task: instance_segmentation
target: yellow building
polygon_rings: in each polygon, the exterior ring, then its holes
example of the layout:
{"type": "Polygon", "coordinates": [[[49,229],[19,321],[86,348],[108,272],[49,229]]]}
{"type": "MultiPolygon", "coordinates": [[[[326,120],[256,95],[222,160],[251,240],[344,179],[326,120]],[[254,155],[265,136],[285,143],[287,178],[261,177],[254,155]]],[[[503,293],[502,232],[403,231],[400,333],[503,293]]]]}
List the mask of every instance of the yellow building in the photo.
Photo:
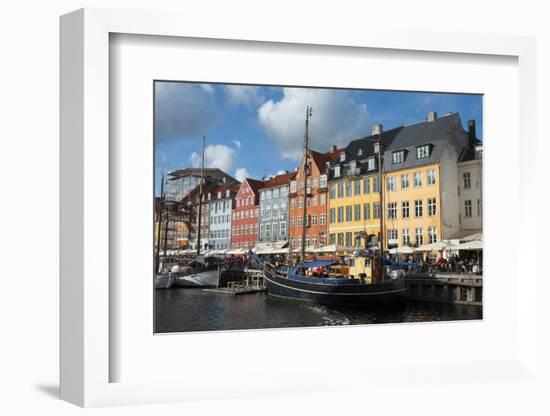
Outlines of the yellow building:
{"type": "Polygon", "coordinates": [[[384,204],[385,208],[384,229],[386,248],[409,246],[418,246],[438,242],[441,238],[441,208],[440,177],[439,164],[429,164],[407,169],[399,170],[384,174],[384,204]]]}
{"type": "MultiPolygon", "coordinates": [[[[430,112],[425,121],[384,131],[382,125],[375,125],[370,136],[352,141],[340,154],[339,159],[331,163],[329,171],[329,243],[347,247],[366,247],[368,235],[380,236],[380,195],[378,187],[379,172],[378,168],[380,143],[382,148],[382,174],[383,193],[382,198],[384,229],[382,234],[385,249],[399,248],[405,246],[417,247],[450,238],[461,230],[461,204],[459,192],[460,165],[474,157],[475,148],[480,144],[475,137],[475,123],[468,121],[468,132],[464,130],[460,117],[457,113],[450,113],[438,118],[436,113],[430,112]]],[[[361,268],[355,259],[350,270],[361,268]]],[[[378,246],[377,238],[369,240],[374,247],[378,246]]]]}

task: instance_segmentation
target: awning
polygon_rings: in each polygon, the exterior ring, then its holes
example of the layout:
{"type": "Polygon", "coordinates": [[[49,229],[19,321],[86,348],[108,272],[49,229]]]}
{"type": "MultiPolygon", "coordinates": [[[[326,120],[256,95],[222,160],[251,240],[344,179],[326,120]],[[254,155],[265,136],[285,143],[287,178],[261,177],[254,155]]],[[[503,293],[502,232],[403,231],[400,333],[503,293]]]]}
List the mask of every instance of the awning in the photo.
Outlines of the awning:
{"type": "Polygon", "coordinates": [[[390,249],[389,252],[391,254],[412,254],[416,251],[415,250],[413,247],[407,246],[400,246],[402,247],[398,247],[390,249]]]}
{"type": "Polygon", "coordinates": [[[256,254],[274,254],[280,250],[284,248],[284,247],[287,243],[286,239],[285,241],[274,242],[270,243],[257,243],[255,247],[253,248],[253,252],[256,254]]]}
{"type": "Polygon", "coordinates": [[[471,240],[482,240],[482,230],[480,229],[473,229],[471,230],[461,230],[455,233],[455,234],[448,238],[448,240],[473,241],[471,240]]]}
{"type": "Polygon", "coordinates": [[[318,248],[316,252],[325,253],[346,252],[352,252],[356,250],[356,248],[352,247],[345,247],[340,245],[332,244],[330,245],[329,245],[318,248]]]}
{"type": "Polygon", "coordinates": [[[438,251],[457,249],[459,247],[458,246],[449,242],[445,241],[439,241],[434,243],[423,245],[415,249],[417,251],[423,252],[438,251]]]}
{"type": "Polygon", "coordinates": [[[474,240],[472,241],[468,241],[457,246],[457,249],[462,250],[482,250],[483,248],[483,241],[481,240],[474,240]]]}

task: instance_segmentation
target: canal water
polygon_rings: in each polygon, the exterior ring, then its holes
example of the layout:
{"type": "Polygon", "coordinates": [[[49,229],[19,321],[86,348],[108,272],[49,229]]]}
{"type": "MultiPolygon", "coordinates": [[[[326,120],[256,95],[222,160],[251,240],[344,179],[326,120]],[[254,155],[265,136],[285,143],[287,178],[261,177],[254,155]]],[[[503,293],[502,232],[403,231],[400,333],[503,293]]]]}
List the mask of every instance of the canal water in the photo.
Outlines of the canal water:
{"type": "Polygon", "coordinates": [[[275,298],[264,293],[246,294],[233,296],[194,289],[173,288],[155,291],[155,333],[243,329],[282,328],[381,323],[422,322],[482,319],[482,307],[473,306],[412,302],[390,308],[376,309],[353,308],[338,306],[329,306],[275,298]]]}

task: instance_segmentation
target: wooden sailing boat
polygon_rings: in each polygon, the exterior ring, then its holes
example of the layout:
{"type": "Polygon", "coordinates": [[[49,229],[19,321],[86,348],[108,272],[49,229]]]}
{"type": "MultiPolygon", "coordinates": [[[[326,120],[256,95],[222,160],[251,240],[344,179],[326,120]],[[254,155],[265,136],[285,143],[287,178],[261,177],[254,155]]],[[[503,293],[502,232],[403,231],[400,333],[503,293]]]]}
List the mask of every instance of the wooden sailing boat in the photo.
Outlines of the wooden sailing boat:
{"type": "MultiPolygon", "coordinates": [[[[374,304],[390,304],[401,300],[406,290],[403,279],[385,279],[384,272],[383,215],[383,188],[380,180],[381,219],[379,270],[379,277],[374,283],[368,283],[364,279],[340,274],[339,262],[335,260],[317,260],[310,262],[305,262],[306,220],[302,223],[301,263],[285,268],[278,268],[268,263],[264,263],[264,274],[268,295],[320,303],[351,304],[369,305],[374,304]]],[[[303,199],[304,219],[307,219],[307,177],[308,173],[307,164],[309,153],[309,130],[309,119],[312,109],[308,106],[306,110],[306,117],[304,143],[303,199]]],[[[379,135],[378,152],[380,179],[382,176],[382,141],[379,135]]]]}

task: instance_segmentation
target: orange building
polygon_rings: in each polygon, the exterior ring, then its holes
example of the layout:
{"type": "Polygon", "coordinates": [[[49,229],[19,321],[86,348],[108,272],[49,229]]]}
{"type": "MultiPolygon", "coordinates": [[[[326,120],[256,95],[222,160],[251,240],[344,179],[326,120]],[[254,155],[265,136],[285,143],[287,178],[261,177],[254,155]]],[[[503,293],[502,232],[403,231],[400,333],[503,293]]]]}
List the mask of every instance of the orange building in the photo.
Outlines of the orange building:
{"type": "Polygon", "coordinates": [[[294,179],[290,182],[289,205],[289,227],[290,243],[293,248],[301,248],[303,236],[304,210],[303,204],[304,198],[304,192],[306,192],[307,216],[305,220],[306,226],[306,246],[321,247],[328,244],[328,223],[327,219],[328,195],[327,169],[331,162],[338,158],[339,151],[334,146],[329,153],[320,153],[312,150],[308,151],[307,167],[303,159],[294,179]]]}

